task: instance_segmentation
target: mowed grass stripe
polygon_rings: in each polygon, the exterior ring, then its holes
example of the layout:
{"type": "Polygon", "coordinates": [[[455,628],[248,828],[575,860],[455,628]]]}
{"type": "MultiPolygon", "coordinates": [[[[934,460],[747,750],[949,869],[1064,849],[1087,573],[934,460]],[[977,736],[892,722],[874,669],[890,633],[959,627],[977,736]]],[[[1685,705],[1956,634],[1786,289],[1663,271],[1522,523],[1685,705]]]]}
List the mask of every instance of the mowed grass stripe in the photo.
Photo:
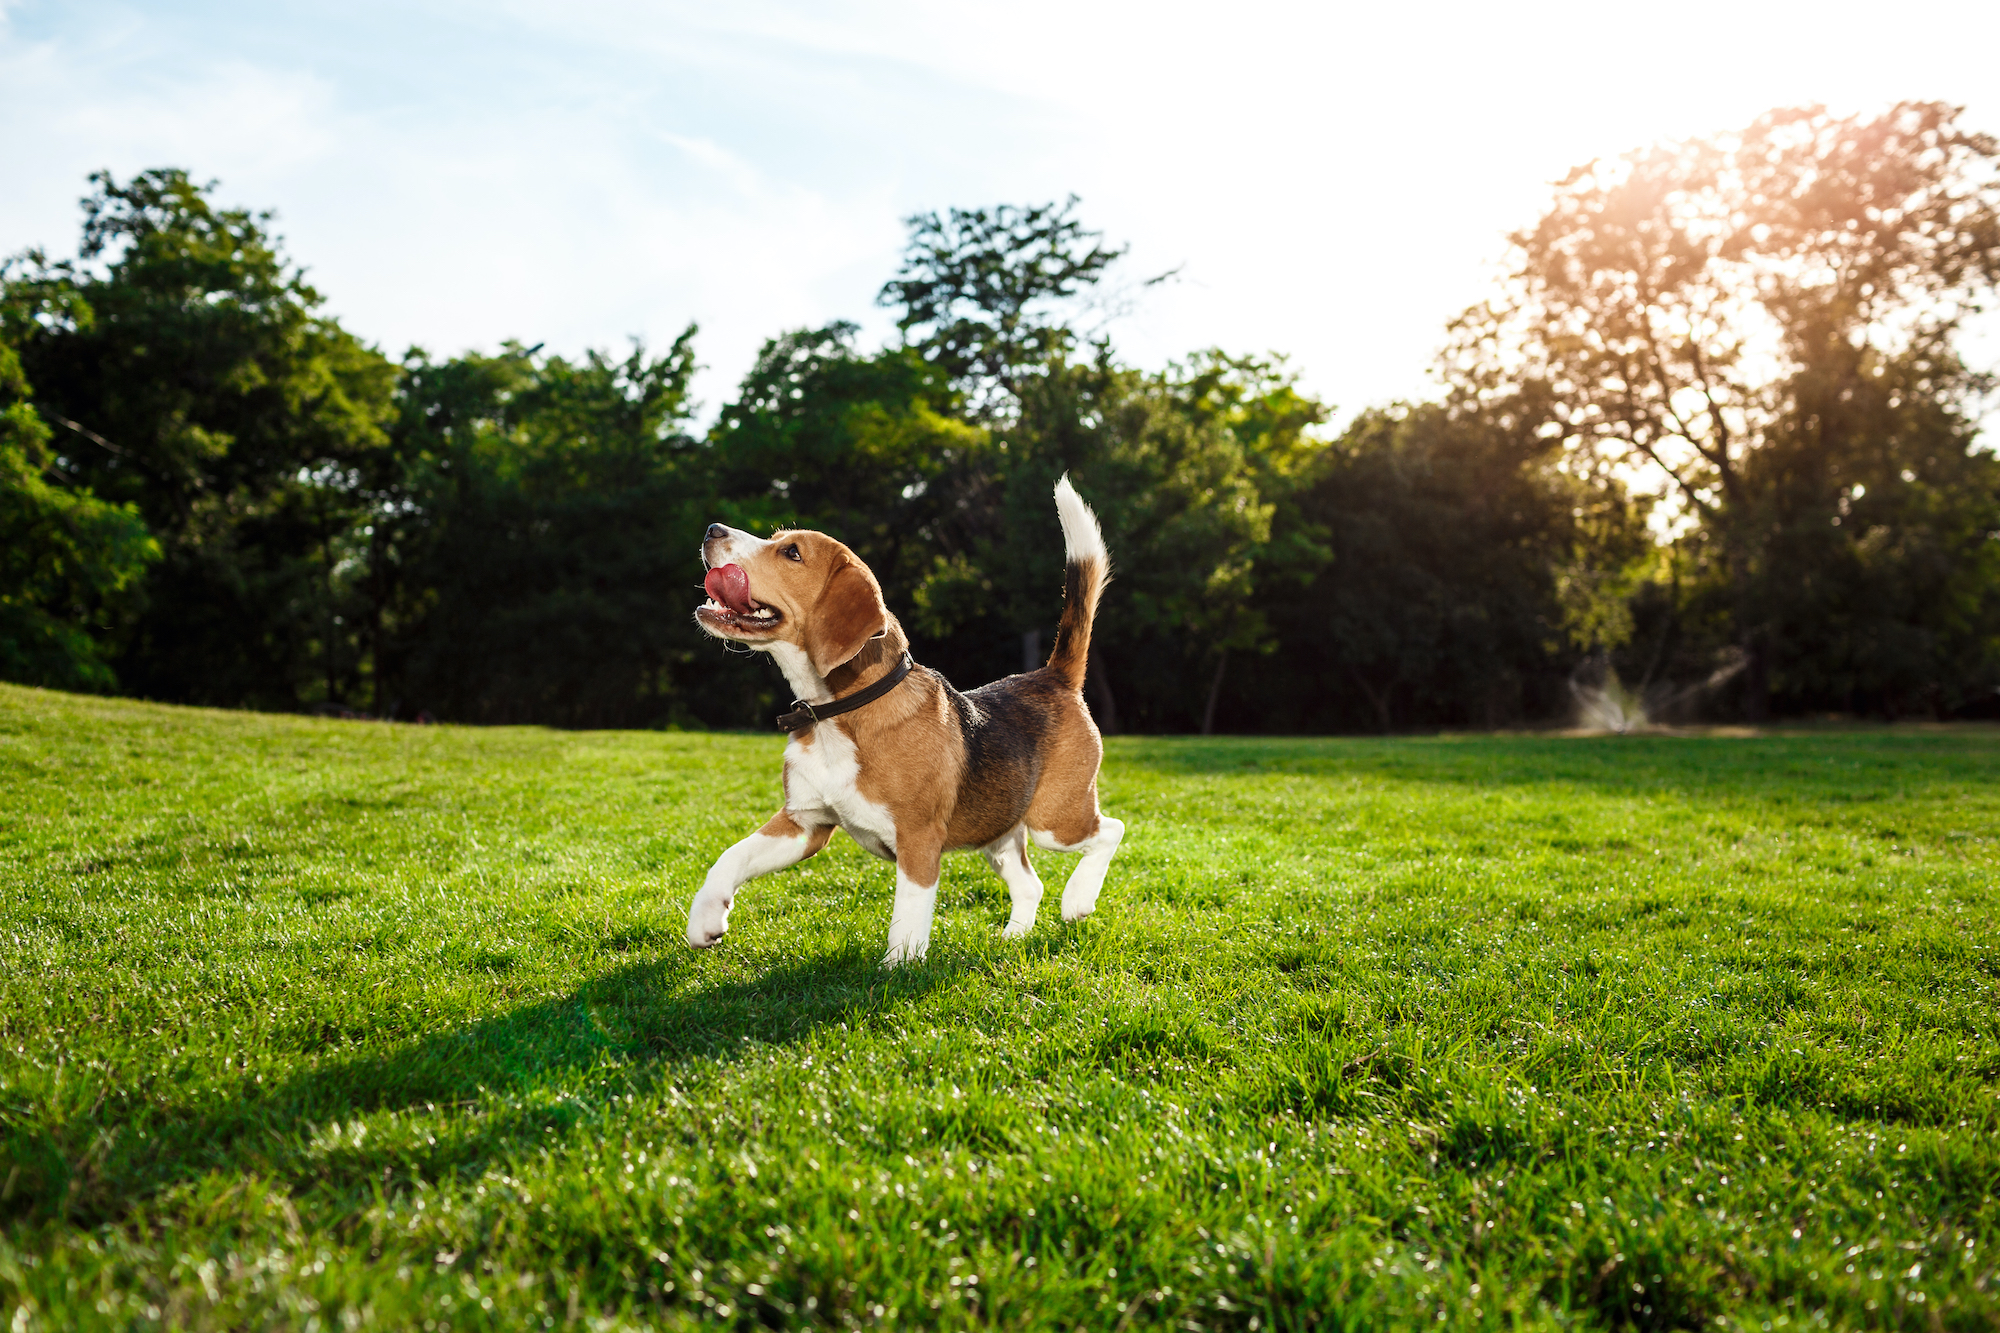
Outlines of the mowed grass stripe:
{"type": "MultiPolygon", "coordinates": [[[[1999,732],[1982,728],[1805,730],[1742,738],[1114,739],[1103,776],[1104,805],[1132,825],[1095,920],[1065,927],[1052,910],[1024,942],[999,941],[1007,894],[976,857],[949,858],[931,959],[880,971],[893,873],[840,837],[814,862],[747,887],[723,947],[695,954],[681,943],[685,907],[712,857],[777,805],[777,737],[390,727],[172,708],[0,687],[0,1211],[0,1303],[20,1328],[662,1328],[697,1323],[1251,1328],[1794,1325],[1989,1328],[2000,1318],[1995,1189],[2000,1172],[1999,732]]],[[[1036,856],[1053,892],[1072,858],[1036,856]]]]}

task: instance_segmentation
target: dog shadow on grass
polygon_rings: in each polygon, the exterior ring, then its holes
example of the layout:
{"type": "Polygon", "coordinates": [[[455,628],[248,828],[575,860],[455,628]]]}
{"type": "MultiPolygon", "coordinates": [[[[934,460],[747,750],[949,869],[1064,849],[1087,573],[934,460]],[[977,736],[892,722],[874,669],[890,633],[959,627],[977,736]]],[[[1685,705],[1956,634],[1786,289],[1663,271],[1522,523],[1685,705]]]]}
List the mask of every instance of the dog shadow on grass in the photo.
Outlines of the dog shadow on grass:
{"type": "Polygon", "coordinates": [[[381,1052],[324,1058],[316,1067],[275,1082],[243,1080],[192,1105],[159,1109],[141,1121],[107,1115],[7,1144],[16,1163],[30,1168],[9,1209],[87,1224],[115,1222],[144,1202],[207,1176],[262,1176],[294,1191],[326,1188],[369,1195],[383,1184],[444,1177],[552,1143],[604,1116],[614,1102],[699,1076],[697,1069],[792,1045],[837,1025],[862,1026],[896,1014],[960,974],[963,967],[938,960],[884,972],[876,947],[858,945],[838,953],[804,958],[741,979],[717,980],[690,974],[684,960],[647,959],[605,971],[567,994],[545,999],[381,1052]],[[360,1121],[387,1112],[423,1117],[408,1128],[371,1120],[372,1132],[360,1131],[360,1121]]]}

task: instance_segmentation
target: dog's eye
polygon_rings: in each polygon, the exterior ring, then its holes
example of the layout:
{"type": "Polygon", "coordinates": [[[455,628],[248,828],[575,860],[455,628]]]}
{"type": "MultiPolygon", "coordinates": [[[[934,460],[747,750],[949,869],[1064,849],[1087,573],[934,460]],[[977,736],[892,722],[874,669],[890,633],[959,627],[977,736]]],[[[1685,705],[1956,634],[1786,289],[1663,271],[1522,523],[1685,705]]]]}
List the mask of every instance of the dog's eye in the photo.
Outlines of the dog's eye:
{"type": "Polygon", "coordinates": [[[797,543],[792,543],[781,549],[781,554],[792,561],[802,561],[802,555],[797,543]]]}

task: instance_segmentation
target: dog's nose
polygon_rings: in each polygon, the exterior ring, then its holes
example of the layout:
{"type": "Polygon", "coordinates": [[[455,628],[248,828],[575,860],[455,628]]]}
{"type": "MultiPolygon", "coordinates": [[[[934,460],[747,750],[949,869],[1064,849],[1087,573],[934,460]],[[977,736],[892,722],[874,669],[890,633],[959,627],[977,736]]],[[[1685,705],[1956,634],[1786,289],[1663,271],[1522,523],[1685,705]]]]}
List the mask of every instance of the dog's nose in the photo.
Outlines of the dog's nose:
{"type": "Polygon", "coordinates": [[[725,526],[719,523],[711,523],[706,530],[706,538],[711,539],[718,539],[726,536],[728,531],[725,526]]]}

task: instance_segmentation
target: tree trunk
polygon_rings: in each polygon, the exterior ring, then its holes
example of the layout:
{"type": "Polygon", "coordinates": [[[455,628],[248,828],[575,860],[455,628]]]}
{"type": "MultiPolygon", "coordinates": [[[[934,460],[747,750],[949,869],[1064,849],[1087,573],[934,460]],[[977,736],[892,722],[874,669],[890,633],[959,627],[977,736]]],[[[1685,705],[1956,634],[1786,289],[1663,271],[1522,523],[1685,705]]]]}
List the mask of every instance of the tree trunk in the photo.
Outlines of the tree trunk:
{"type": "Polygon", "coordinates": [[[1223,649],[1219,655],[1218,663],[1208,695],[1202,723],[1201,732],[1204,736],[1213,734],[1215,717],[1223,683],[1227,660],[1227,650],[1223,649]]]}
{"type": "Polygon", "coordinates": [[[323,562],[325,569],[325,671],[326,699],[329,704],[342,702],[338,679],[337,642],[337,613],[338,603],[336,593],[335,568],[330,542],[330,526],[322,499],[320,506],[320,520],[323,562]]]}
{"type": "Polygon", "coordinates": [[[1760,725],[1768,719],[1770,710],[1767,645],[1761,630],[1753,629],[1744,633],[1742,643],[1745,654],[1744,685],[1744,714],[1747,721],[1760,725]]]}
{"type": "Polygon", "coordinates": [[[1092,697],[1092,710],[1101,733],[1105,735],[1119,734],[1119,724],[1114,694],[1102,663],[1093,652],[1088,664],[1087,679],[1092,697]]]}
{"type": "Polygon", "coordinates": [[[1391,686],[1378,691],[1371,686],[1365,676],[1357,669],[1351,669],[1351,674],[1376,710],[1384,734],[1392,733],[1393,723],[1389,697],[1391,686]]]}
{"type": "Polygon", "coordinates": [[[368,648],[372,684],[371,705],[375,716],[387,720],[391,711],[386,705],[382,658],[382,643],[384,630],[383,593],[385,555],[383,551],[383,519],[378,513],[370,539],[370,594],[368,648]]]}
{"type": "Polygon", "coordinates": [[[1734,601],[1733,613],[1744,657],[1743,682],[1743,709],[1745,719],[1753,724],[1767,721],[1770,709],[1768,636],[1763,625],[1759,624],[1756,573],[1759,564],[1750,558],[1751,541],[1739,515],[1736,524],[1726,535],[1724,550],[1729,570],[1734,601]]]}

